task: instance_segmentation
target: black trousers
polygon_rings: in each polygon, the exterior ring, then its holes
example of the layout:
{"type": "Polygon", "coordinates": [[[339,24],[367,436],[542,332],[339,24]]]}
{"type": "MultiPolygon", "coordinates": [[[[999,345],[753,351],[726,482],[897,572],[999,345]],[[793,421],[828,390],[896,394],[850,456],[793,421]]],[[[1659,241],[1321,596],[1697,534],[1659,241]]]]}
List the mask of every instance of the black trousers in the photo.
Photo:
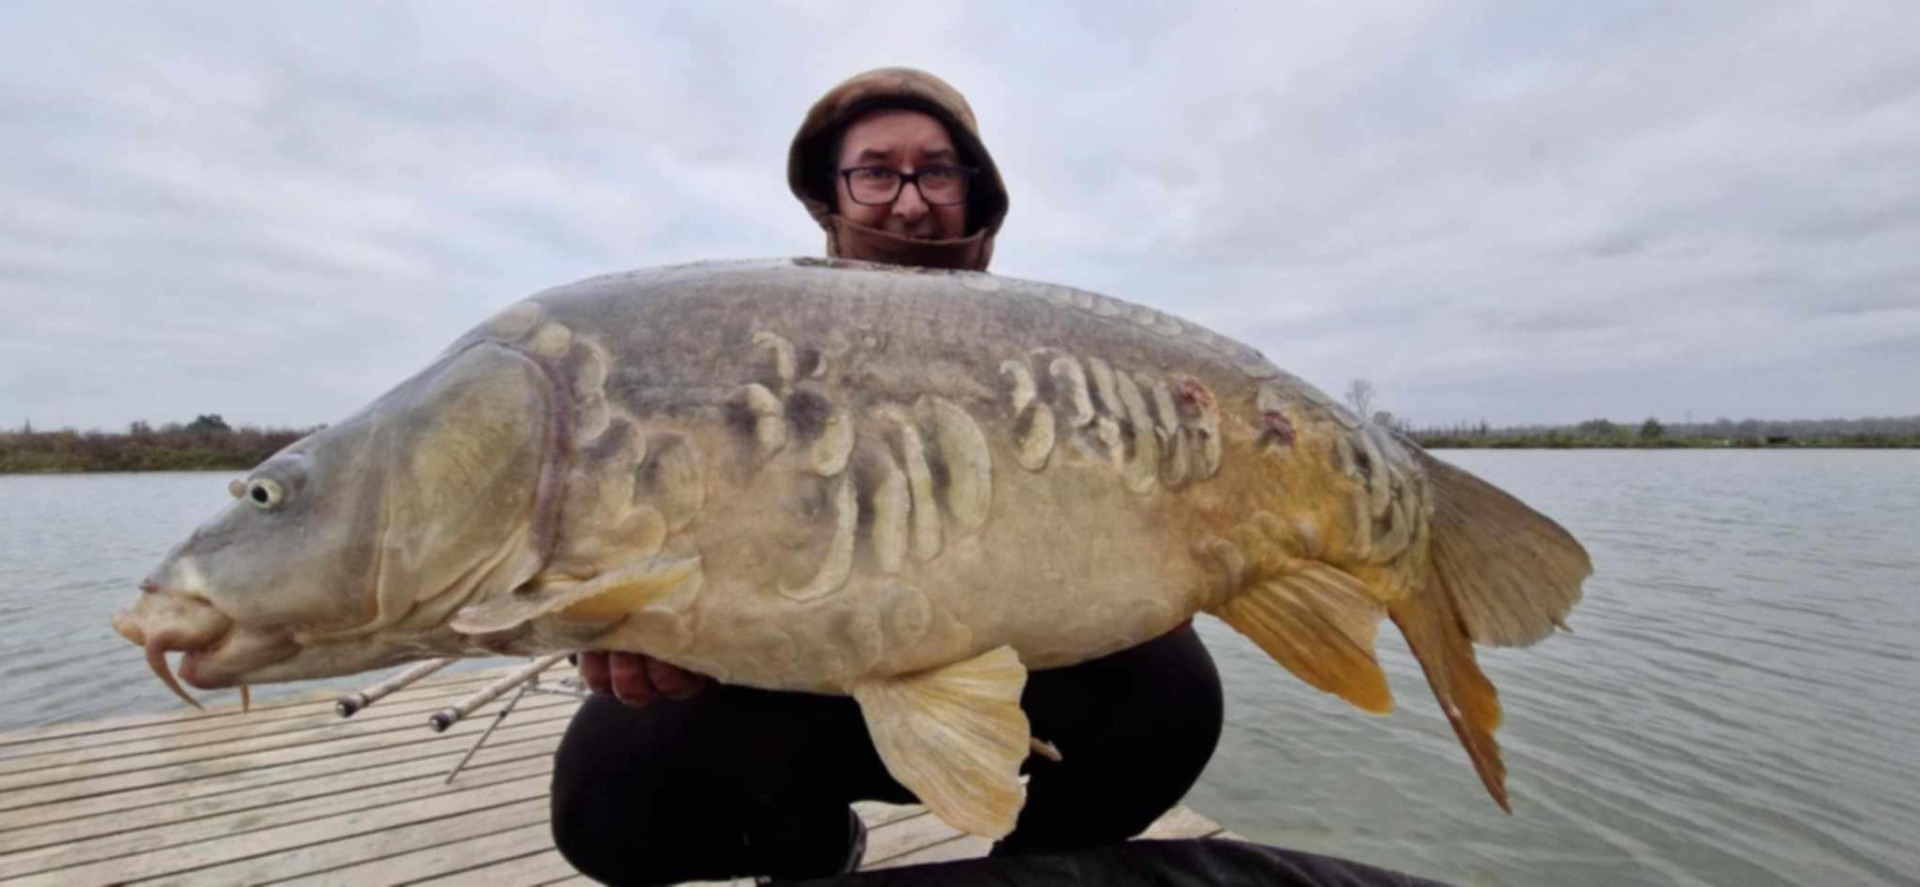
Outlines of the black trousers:
{"type": "MultiPolygon", "coordinates": [[[[581,872],[609,884],[647,884],[753,876],[816,877],[835,873],[851,851],[850,803],[860,799],[912,804],[913,796],[889,776],[874,750],[857,705],[849,698],[714,685],[689,701],[661,701],[637,710],[605,696],[592,698],[576,714],[555,758],[551,821],[558,850],[581,872]]],[[[1015,831],[994,848],[996,854],[1074,850],[1122,841],[1138,834],[1185,795],[1214,753],[1222,723],[1222,697],[1216,666],[1189,625],[1148,643],[1085,664],[1030,674],[1022,701],[1036,737],[1055,743],[1065,760],[1028,759],[1028,798],[1015,831]]]]}
{"type": "Polygon", "coordinates": [[[1207,839],[1174,841],[1136,841],[1069,853],[1042,853],[886,869],[841,877],[786,883],[791,887],[1064,887],[1448,887],[1441,883],[1342,859],[1232,840],[1207,839]]]}

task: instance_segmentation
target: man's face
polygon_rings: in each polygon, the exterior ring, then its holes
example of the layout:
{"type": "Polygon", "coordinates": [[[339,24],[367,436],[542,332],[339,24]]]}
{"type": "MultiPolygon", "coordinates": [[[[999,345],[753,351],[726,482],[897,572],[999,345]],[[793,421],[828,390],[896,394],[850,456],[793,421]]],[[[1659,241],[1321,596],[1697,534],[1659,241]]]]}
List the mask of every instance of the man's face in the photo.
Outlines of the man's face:
{"type": "Polygon", "coordinates": [[[951,239],[965,236],[966,204],[930,206],[915,185],[903,185],[897,197],[889,204],[872,206],[853,201],[846,178],[838,171],[856,167],[882,166],[904,173],[916,173],[928,167],[961,165],[961,159],[943,125],[935,118],[923,112],[901,109],[874,111],[852,122],[843,135],[836,171],[837,212],[849,221],[900,236],[921,239],[951,239]]]}

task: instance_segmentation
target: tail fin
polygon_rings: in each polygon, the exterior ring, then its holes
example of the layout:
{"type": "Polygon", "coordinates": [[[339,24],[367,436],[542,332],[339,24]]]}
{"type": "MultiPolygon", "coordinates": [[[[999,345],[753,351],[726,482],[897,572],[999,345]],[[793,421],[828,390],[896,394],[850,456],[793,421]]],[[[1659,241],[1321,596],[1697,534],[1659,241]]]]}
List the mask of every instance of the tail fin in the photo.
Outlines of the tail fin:
{"type": "Polygon", "coordinates": [[[1417,450],[1428,475],[1435,503],[1430,551],[1434,573],[1439,577],[1463,628],[1475,642],[1495,646],[1528,646],[1550,635],[1555,627],[1565,628],[1565,616],[1580,599],[1582,581],[1592,573],[1591,561],[1582,546],[1560,525],[1494,486],[1417,450]]]}
{"type": "Polygon", "coordinates": [[[1490,794],[1503,810],[1511,812],[1504,786],[1505,771],[1493,733],[1502,719],[1496,690],[1477,666],[1472,644],[1530,645],[1564,625],[1565,615],[1580,598],[1582,581],[1592,572],[1589,557],[1576,540],[1556,523],[1482,480],[1420,452],[1435,500],[1429,579],[1420,592],[1391,606],[1389,614],[1406,637],[1436,697],[1490,794]]]}
{"type": "Polygon", "coordinates": [[[1424,588],[1417,599],[1406,601],[1389,611],[1423,669],[1434,694],[1490,795],[1504,811],[1512,813],[1504,785],[1505,769],[1493,732],[1499,726],[1502,716],[1496,689],[1477,666],[1471,642],[1459,623],[1450,601],[1437,579],[1424,588]]]}

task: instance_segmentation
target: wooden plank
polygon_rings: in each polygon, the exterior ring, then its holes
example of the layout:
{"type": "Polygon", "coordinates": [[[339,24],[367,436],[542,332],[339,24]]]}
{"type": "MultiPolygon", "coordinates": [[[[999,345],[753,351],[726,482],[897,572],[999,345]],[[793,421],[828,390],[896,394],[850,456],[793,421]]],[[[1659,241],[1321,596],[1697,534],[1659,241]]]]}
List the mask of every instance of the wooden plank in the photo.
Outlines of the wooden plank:
{"type": "Polygon", "coordinates": [[[958,837],[960,833],[931,813],[923,813],[869,831],[865,862],[868,866],[958,837]]]}
{"type": "MultiPolygon", "coordinates": [[[[543,816],[539,823],[510,830],[456,841],[276,882],[285,887],[387,887],[419,881],[452,871],[462,871],[476,883],[499,885],[502,881],[491,864],[554,849],[550,827],[543,816]]],[[[563,877],[574,872],[569,865],[562,871],[544,870],[546,877],[563,877]]]]}
{"type": "MultiPolygon", "coordinates": [[[[185,887],[215,883],[258,883],[311,873],[483,835],[493,835],[547,821],[549,800],[544,796],[545,780],[532,780],[540,784],[536,793],[525,800],[477,809],[465,808],[440,809],[435,819],[412,818],[409,825],[360,832],[351,837],[307,844],[290,850],[238,859],[226,864],[181,871],[156,879],[128,882],[149,887],[185,887]]],[[[507,785],[481,790],[490,793],[507,785]]],[[[421,811],[408,809],[410,816],[421,811]]]]}
{"type": "MultiPolygon", "coordinates": [[[[351,781],[356,772],[369,767],[433,757],[449,750],[465,750],[483,727],[477,722],[465,722],[434,738],[332,756],[204,778],[73,799],[0,813],[0,830],[104,814],[147,805],[171,803],[255,787],[316,778],[351,781]]],[[[569,719],[561,717],[542,722],[518,722],[511,718],[489,739],[489,745],[563,734],[569,719]]]]}
{"type": "Polygon", "coordinates": [[[49,845],[0,856],[0,879],[96,861],[153,852],[194,843],[399,803],[409,803],[444,794],[520,779],[551,774],[551,757],[532,757],[495,766],[464,770],[454,785],[445,784],[444,772],[453,762],[408,780],[367,788],[350,788],[309,798],[118,833],[109,836],[49,845]]]}
{"type": "MultiPolygon", "coordinates": [[[[412,887],[465,887],[476,884],[484,884],[490,887],[530,887],[576,876],[577,872],[556,849],[549,849],[489,865],[483,868],[450,870],[445,875],[415,882],[412,887]]],[[[541,826],[549,829],[548,844],[551,845],[550,827],[541,826]]]]}
{"type": "MultiPolygon", "coordinates": [[[[44,766],[55,766],[89,760],[97,760],[169,748],[180,748],[254,735],[263,735],[336,723],[342,720],[330,709],[303,707],[276,714],[256,714],[186,730],[169,725],[156,725],[31,745],[30,751],[0,757],[0,773],[12,773],[44,766]]],[[[430,706],[439,698],[457,699],[461,689],[452,687],[444,697],[421,696],[412,701],[413,707],[430,706]]]]}
{"type": "Polygon", "coordinates": [[[446,686],[440,693],[415,693],[406,698],[390,697],[383,705],[366,711],[351,719],[341,719],[331,707],[292,709],[272,717],[250,716],[192,730],[178,730],[167,725],[139,728],[91,737],[95,742],[51,742],[30,752],[0,759],[0,775],[156,751],[184,748],[345,724],[379,723],[395,718],[412,718],[415,725],[424,724],[428,715],[484,685],[478,681],[472,688],[461,685],[446,686]]]}
{"type": "MultiPolygon", "coordinates": [[[[15,792],[30,788],[71,783],[136,771],[156,774],[198,762],[212,762],[246,758],[284,749],[294,749],[355,738],[371,743],[371,737],[403,732],[413,739],[427,732],[426,717],[403,712],[401,716],[369,720],[363,723],[339,719],[303,729],[247,737],[87,761],[0,775],[0,792],[15,792]]],[[[532,714],[561,705],[570,710],[577,705],[576,700],[547,696],[525,699],[513,714],[532,714]]]]}
{"type": "Polygon", "coordinates": [[[180,883],[258,882],[304,874],[444,842],[423,840],[409,845],[402,839],[420,839],[436,825],[461,819],[467,829],[482,821],[490,827],[462,833],[455,826],[443,840],[455,840],[545,820],[549,779],[542,775],[451,793],[418,803],[395,805],[270,828],[132,857],[104,860],[26,877],[16,882],[19,887],[36,884],[93,885],[115,884],[143,879],[182,879],[180,883]]]}
{"type": "MultiPolygon", "coordinates": [[[[150,805],[112,813],[64,820],[0,833],[0,853],[20,852],[60,844],[104,842],[114,836],[215,816],[246,811],[263,820],[273,816],[272,807],[300,803],[306,800],[362,791],[369,787],[426,777],[442,779],[463,754],[462,750],[449,749],[435,756],[365,769],[348,782],[330,774],[170,803],[150,805]]],[[[500,742],[498,731],[475,756],[456,782],[466,783],[470,772],[529,759],[546,766],[559,743],[559,734],[512,742],[500,742]]]]}
{"type": "Polygon", "coordinates": [[[863,871],[894,868],[912,865],[929,864],[982,857],[991,849],[993,842],[987,838],[968,834],[960,834],[953,838],[924,846],[904,854],[861,866],[863,871]]]}
{"type": "MultiPolygon", "coordinates": [[[[201,782],[216,777],[327,759],[399,746],[418,746],[433,740],[423,740],[421,728],[398,728],[359,735],[350,735],[327,742],[256,752],[241,753],[208,760],[196,760],[13,790],[0,797],[0,824],[6,821],[5,811],[89,797],[188,782],[201,782]]],[[[555,719],[563,722],[571,716],[574,707],[564,705],[527,712],[525,718],[510,718],[507,723],[522,727],[555,719]]],[[[484,718],[462,723],[472,731],[483,729],[484,718]]]]}
{"type": "MultiPolygon", "coordinates": [[[[100,746],[109,746],[128,741],[167,737],[181,737],[248,724],[261,724],[287,719],[322,717],[338,718],[334,706],[337,694],[277,708],[260,707],[244,715],[236,706],[212,710],[207,716],[84,733],[74,736],[30,741],[0,748],[0,758],[9,759],[100,746]]],[[[380,706],[432,698],[452,702],[480,689],[503,674],[505,670],[471,673],[472,677],[404,688],[381,701],[380,706]]],[[[379,711],[378,706],[367,711],[379,711]]]]}
{"type": "MultiPolygon", "coordinates": [[[[587,884],[552,847],[547,796],[552,754],[579,701],[549,696],[528,697],[499,729],[455,786],[442,786],[441,777],[494,718],[486,710],[437,737],[420,729],[425,715],[499,677],[475,672],[450,692],[433,692],[423,683],[395,694],[353,722],[332,720],[330,696],[303,715],[288,707],[270,722],[202,721],[183,731],[175,724],[129,728],[111,742],[95,742],[88,751],[37,751],[36,766],[0,755],[0,793],[0,820],[0,880],[24,884],[178,884],[283,882],[293,884],[587,884]],[[34,792],[81,788],[79,795],[34,801],[34,792]]],[[[957,832],[921,807],[864,802],[854,806],[870,830],[865,868],[892,868],[976,857],[991,849],[989,841],[957,832]]],[[[1171,839],[1235,835],[1181,806],[1168,812],[1141,837],[1171,839]]]]}
{"type": "MultiPolygon", "coordinates": [[[[75,741],[83,737],[151,726],[166,729],[192,729],[214,720],[232,720],[244,717],[271,717],[288,709],[311,708],[331,710],[334,702],[345,691],[336,688],[254,706],[251,715],[244,715],[237,704],[214,705],[203,711],[184,706],[171,710],[38,726],[0,732],[0,755],[18,754],[22,745],[59,740],[75,741]]],[[[477,686],[504,676],[514,665],[500,668],[446,675],[436,675],[396,692],[389,700],[403,693],[418,693],[424,688],[441,687],[450,684],[473,684],[477,686]]]]}
{"type": "Polygon", "coordinates": [[[902,805],[873,801],[860,801],[852,805],[855,812],[870,831],[885,825],[926,813],[926,807],[919,805],[902,805]]]}
{"type": "Polygon", "coordinates": [[[1177,806],[1161,817],[1139,837],[1143,839],[1171,840],[1205,838],[1223,830],[1220,825],[1183,806],[1177,806]]]}
{"type": "MultiPolygon", "coordinates": [[[[133,714],[20,728],[0,733],[0,754],[13,754],[18,746],[55,740],[69,740],[91,735],[151,726],[160,727],[189,728],[196,722],[239,717],[242,713],[238,704],[220,703],[199,710],[184,705],[162,711],[133,714]]],[[[253,715],[270,715],[283,709],[318,706],[334,698],[323,690],[314,693],[263,703],[252,708],[253,715]]]]}

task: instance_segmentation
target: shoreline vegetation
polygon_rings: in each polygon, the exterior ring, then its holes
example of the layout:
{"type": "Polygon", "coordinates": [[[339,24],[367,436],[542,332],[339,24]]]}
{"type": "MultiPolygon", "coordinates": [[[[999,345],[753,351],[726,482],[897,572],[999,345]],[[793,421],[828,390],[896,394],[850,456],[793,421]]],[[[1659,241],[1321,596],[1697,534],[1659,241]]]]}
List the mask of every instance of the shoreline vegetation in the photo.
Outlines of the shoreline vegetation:
{"type": "Polygon", "coordinates": [[[156,428],[145,422],[134,422],[126,432],[79,431],[72,429],[37,431],[29,424],[17,430],[0,430],[0,473],[78,473],[249,469],[286,446],[317,429],[267,429],[252,427],[231,428],[218,414],[201,415],[190,423],[172,423],[156,428]]]}
{"type": "Polygon", "coordinates": [[[1569,425],[1534,424],[1498,427],[1487,422],[1426,425],[1410,422],[1386,410],[1372,410],[1377,390],[1370,380],[1355,378],[1344,391],[1341,400],[1359,416],[1370,416],[1375,424],[1392,428],[1426,449],[1896,449],[1920,448],[1920,415],[1849,419],[1769,420],[1718,418],[1710,422],[1666,423],[1654,416],[1637,423],[1620,423],[1600,417],[1569,425]]]}
{"type": "MultiPolygon", "coordinates": [[[[1436,426],[1410,425],[1383,411],[1374,414],[1374,422],[1390,426],[1427,449],[1885,449],[1920,448],[1920,416],[1853,419],[1775,421],[1719,419],[1713,422],[1664,424],[1653,417],[1639,423],[1618,423],[1599,418],[1572,425],[1492,426],[1486,422],[1436,426]]],[[[124,432],[62,430],[38,432],[29,424],[16,430],[0,430],[0,474],[224,470],[246,470],[320,426],[304,429],[231,427],[218,414],[207,414],[189,423],[172,423],[158,427],[136,421],[124,432]]]]}
{"type": "Polygon", "coordinates": [[[1920,448],[1920,416],[1855,419],[1773,421],[1720,419],[1710,423],[1665,424],[1652,417],[1639,424],[1619,424],[1601,418],[1567,426],[1538,425],[1494,427],[1485,422],[1449,426],[1411,427],[1388,421],[1425,449],[1897,449],[1920,448]]]}

